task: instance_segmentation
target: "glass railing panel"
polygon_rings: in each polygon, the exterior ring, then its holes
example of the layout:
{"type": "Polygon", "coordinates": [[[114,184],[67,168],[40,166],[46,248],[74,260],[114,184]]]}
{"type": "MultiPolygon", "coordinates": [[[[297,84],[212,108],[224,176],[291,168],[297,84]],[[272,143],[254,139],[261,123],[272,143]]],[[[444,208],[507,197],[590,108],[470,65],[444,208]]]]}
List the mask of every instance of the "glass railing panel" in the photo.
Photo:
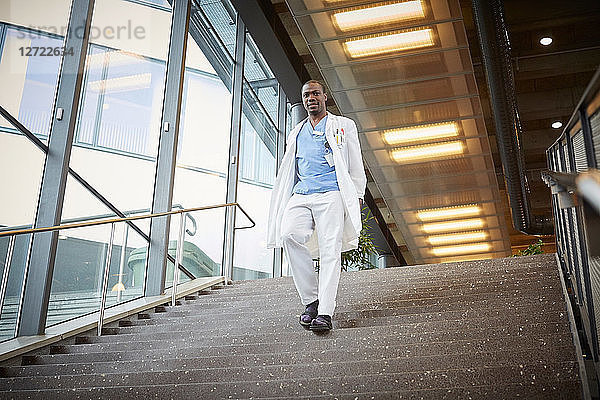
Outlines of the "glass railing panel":
{"type": "Polygon", "coordinates": [[[109,224],[95,227],[88,227],[59,231],[59,239],[52,281],[46,326],[50,326],[99,310],[103,280],[103,273],[107,255],[110,230],[109,224]]]}
{"type": "Polygon", "coordinates": [[[118,304],[138,298],[143,296],[144,283],[147,269],[147,241],[142,237],[126,223],[119,223],[115,225],[115,232],[110,263],[106,296],[106,307],[110,307],[118,304]]]}
{"type": "MultiPolygon", "coordinates": [[[[47,326],[52,325],[99,310],[110,232],[110,225],[102,225],[60,231],[51,289],[50,302],[48,313],[47,326]]],[[[145,239],[130,226],[125,247],[124,265],[121,265],[121,251],[125,243],[124,236],[125,223],[120,223],[115,226],[115,232],[109,274],[109,296],[107,302],[108,306],[142,296],[146,265],[146,254],[136,250],[147,246],[145,239]],[[125,288],[119,296],[119,277],[125,288]]],[[[70,176],[67,179],[66,197],[63,206],[63,223],[85,219],[117,217],[111,211],[80,184],[70,176]]],[[[138,228],[147,235],[149,234],[149,219],[134,221],[138,228]]],[[[148,209],[140,211],[148,214],[148,209]]],[[[139,210],[134,214],[140,214],[139,210]]]]}
{"type": "MultiPolygon", "coordinates": [[[[31,235],[20,235],[16,237],[8,272],[8,277],[6,291],[4,301],[1,305],[0,324],[0,341],[6,340],[15,337],[17,327],[16,325],[25,268],[29,243],[31,239],[31,235]]],[[[1,277],[4,273],[5,264],[10,238],[4,237],[0,239],[0,269],[2,269],[2,273],[1,277]]]]}
{"type": "MultiPolygon", "coordinates": [[[[223,233],[225,217],[225,208],[217,208],[189,213],[185,219],[185,229],[183,237],[183,250],[181,262],[184,268],[196,278],[215,276],[221,276],[221,268],[223,245],[223,233]]],[[[169,253],[175,260],[177,250],[180,222],[180,215],[173,215],[171,221],[171,228],[169,238],[169,253]]],[[[173,280],[173,262],[167,261],[166,287],[171,287],[173,280]]],[[[180,271],[178,278],[178,283],[183,283],[192,279],[180,271]]]]}
{"type": "MultiPolygon", "coordinates": [[[[98,311],[100,307],[109,247],[111,224],[60,231],[50,297],[46,327],[98,311]]],[[[136,232],[124,223],[116,224],[109,265],[106,304],[107,308],[143,296],[144,281],[146,272],[147,248],[145,240],[136,232]],[[127,228],[127,238],[124,236],[127,228]]]]}

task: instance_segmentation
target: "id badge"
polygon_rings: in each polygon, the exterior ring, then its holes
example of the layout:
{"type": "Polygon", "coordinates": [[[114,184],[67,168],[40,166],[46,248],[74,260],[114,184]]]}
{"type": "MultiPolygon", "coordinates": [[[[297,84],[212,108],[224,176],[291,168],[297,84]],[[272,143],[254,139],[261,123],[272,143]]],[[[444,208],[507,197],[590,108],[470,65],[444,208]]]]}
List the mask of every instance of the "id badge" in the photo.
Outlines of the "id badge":
{"type": "Polygon", "coordinates": [[[325,159],[327,162],[329,166],[329,167],[333,167],[334,165],[333,153],[329,153],[324,155],[325,159]]]}

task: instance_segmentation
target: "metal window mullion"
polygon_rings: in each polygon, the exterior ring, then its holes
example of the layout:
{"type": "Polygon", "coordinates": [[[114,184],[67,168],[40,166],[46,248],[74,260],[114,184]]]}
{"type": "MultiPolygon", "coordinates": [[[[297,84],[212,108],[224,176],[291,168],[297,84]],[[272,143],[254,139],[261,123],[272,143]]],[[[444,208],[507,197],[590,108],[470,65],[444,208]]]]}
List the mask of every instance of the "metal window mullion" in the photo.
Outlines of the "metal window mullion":
{"type": "Polygon", "coordinates": [[[584,140],[585,146],[586,156],[588,168],[598,168],[596,157],[594,151],[593,135],[590,122],[589,117],[586,112],[584,107],[579,108],[579,117],[581,122],[584,140]]]}
{"type": "MultiPolygon", "coordinates": [[[[245,33],[245,26],[239,14],[236,19],[236,34],[235,57],[232,85],[232,107],[229,156],[229,164],[228,168],[226,202],[232,203],[237,201],[237,192],[239,169],[240,141],[241,133],[243,85],[243,78],[245,47],[246,36],[245,33]]],[[[225,278],[226,283],[233,278],[233,263],[235,232],[235,207],[227,207],[225,215],[225,226],[223,250],[222,273],[225,278]]]]}
{"type": "MultiPolygon", "coordinates": [[[[101,123],[104,108],[103,107],[105,98],[106,90],[105,85],[100,85],[100,91],[98,95],[97,103],[96,108],[96,115],[95,117],[92,135],[92,146],[96,148],[98,145],[100,133],[101,123]]],[[[110,56],[108,51],[104,51],[104,58],[102,63],[101,82],[106,82],[108,76],[109,60],[108,62],[110,56]]]]}
{"type": "MultiPolygon", "coordinates": [[[[275,166],[275,172],[278,173],[285,150],[287,118],[287,98],[280,84],[278,87],[278,129],[276,141],[275,166]]],[[[273,265],[273,277],[282,277],[283,253],[283,248],[274,248],[273,265]]]]}
{"type": "MultiPolygon", "coordinates": [[[[152,213],[171,211],[174,183],[179,129],[181,111],[187,42],[191,9],[191,0],[173,0],[173,7],[171,29],[166,72],[158,154],[157,159],[152,209],[152,213]]],[[[168,251],[170,216],[152,219],[150,227],[150,241],[146,279],[145,296],[161,295],[164,290],[168,251]]],[[[176,270],[179,265],[173,265],[176,270]]]]}
{"type": "Polygon", "coordinates": [[[0,61],[2,60],[2,56],[6,37],[7,30],[8,30],[6,25],[2,23],[0,23],[0,61]]]}
{"type": "Polygon", "coordinates": [[[585,288],[586,304],[590,325],[592,348],[594,360],[598,360],[599,351],[599,347],[597,329],[597,323],[595,315],[595,308],[593,296],[589,262],[589,254],[587,246],[586,236],[584,230],[586,225],[583,220],[584,218],[584,206],[581,205],[574,208],[575,213],[574,217],[577,222],[578,229],[575,233],[578,237],[580,249],[581,262],[581,266],[583,274],[583,280],[582,284],[585,288]]]}
{"type": "MultiPolygon", "coordinates": [[[[68,28],[64,43],[65,48],[69,50],[62,58],[58,82],[48,145],[48,151],[45,162],[35,222],[35,227],[59,225],[61,218],[73,140],[77,119],[91,23],[95,0],[73,0],[71,5],[68,28]],[[68,55],[72,48],[74,55],[68,55]]],[[[35,234],[31,241],[28,262],[25,269],[23,289],[17,318],[18,336],[44,334],[58,239],[57,231],[35,234]]]]}

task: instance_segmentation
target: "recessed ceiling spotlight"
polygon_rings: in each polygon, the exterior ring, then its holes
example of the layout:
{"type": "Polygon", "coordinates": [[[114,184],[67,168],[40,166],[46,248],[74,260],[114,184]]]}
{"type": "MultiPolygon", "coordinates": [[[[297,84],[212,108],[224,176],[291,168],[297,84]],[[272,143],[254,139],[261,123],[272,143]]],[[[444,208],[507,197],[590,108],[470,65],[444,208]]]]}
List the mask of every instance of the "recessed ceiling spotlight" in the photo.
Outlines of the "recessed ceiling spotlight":
{"type": "Polygon", "coordinates": [[[557,129],[561,128],[563,126],[562,122],[558,121],[556,121],[551,124],[551,126],[552,128],[557,129]]]}
{"type": "Polygon", "coordinates": [[[554,40],[550,37],[542,37],[539,42],[543,45],[546,46],[550,45],[553,41],[554,40]]]}

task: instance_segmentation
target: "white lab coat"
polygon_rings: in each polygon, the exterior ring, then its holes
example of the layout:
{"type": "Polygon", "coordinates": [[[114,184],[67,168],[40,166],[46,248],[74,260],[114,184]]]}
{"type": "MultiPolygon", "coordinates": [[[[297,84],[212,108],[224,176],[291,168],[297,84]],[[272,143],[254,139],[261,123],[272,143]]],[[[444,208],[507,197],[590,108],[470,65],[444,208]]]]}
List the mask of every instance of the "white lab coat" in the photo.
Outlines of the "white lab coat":
{"type": "MultiPolygon", "coordinates": [[[[362,225],[359,198],[363,199],[366,185],[366,179],[356,125],[351,119],[341,116],[337,116],[328,112],[325,133],[326,138],[332,150],[338,184],[345,208],[344,227],[342,242],[342,252],[358,248],[358,240],[362,225]],[[341,133],[343,128],[342,144],[336,144],[336,132],[341,133]]],[[[282,247],[281,225],[283,213],[290,198],[296,181],[296,138],[306,119],[292,129],[287,139],[286,150],[271,195],[267,239],[267,248],[282,247]]],[[[314,258],[318,257],[318,245],[315,231],[306,245],[314,258]]]]}

